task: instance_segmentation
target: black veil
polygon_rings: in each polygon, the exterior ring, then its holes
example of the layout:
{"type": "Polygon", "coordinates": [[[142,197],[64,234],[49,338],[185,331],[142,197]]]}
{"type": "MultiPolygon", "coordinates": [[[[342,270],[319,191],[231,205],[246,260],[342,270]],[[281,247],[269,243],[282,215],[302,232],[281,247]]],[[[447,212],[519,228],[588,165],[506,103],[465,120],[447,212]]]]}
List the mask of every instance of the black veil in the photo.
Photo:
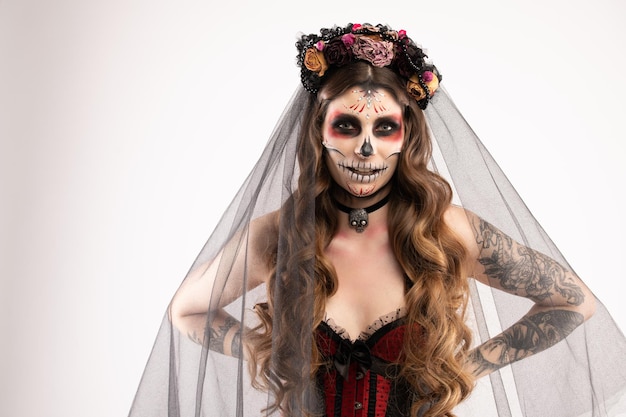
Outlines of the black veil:
{"type": "MultiPolygon", "coordinates": [[[[504,368],[480,380],[472,395],[456,409],[459,416],[590,417],[622,415],[626,410],[626,340],[602,304],[598,301],[595,315],[563,341],[548,350],[504,368]]],[[[228,298],[227,312],[249,329],[258,323],[253,307],[266,298],[266,289],[262,286],[251,289],[230,302],[230,288],[248,288],[253,272],[248,252],[251,222],[292,203],[300,175],[296,149],[302,115],[311,94],[299,87],[285,109],[261,156],[223,216],[192,266],[185,280],[211,279],[210,306],[223,305],[228,298]]],[[[245,416],[280,415],[279,412],[264,411],[273,401],[270,394],[252,387],[245,359],[221,354],[210,349],[210,331],[202,344],[195,343],[173,325],[166,312],[130,411],[130,417],[245,416]]],[[[567,262],[538,223],[501,170],[464,119],[444,89],[440,88],[425,111],[433,141],[432,169],[438,171],[454,187],[455,203],[475,213],[520,242],[553,258],[568,267],[567,262]]],[[[531,302],[472,282],[469,321],[475,333],[474,343],[481,343],[511,325],[528,311],[531,302]]],[[[304,243],[314,234],[314,198],[301,192],[299,206],[282,214],[278,221],[279,235],[289,227],[296,228],[304,243]],[[298,224],[292,214],[299,210],[300,214],[298,224]]],[[[310,282],[288,285],[278,279],[274,291],[282,291],[281,297],[310,295],[311,303],[300,304],[298,314],[313,314],[313,289],[310,282]]],[[[313,272],[313,262],[303,249],[301,258],[286,257],[279,241],[276,262],[278,272],[295,266],[313,272]]],[[[303,344],[311,343],[313,328],[294,329],[294,339],[303,344]]],[[[300,383],[306,384],[309,357],[293,357],[301,366],[300,383]]],[[[315,390],[307,390],[302,403],[315,403],[315,390]]],[[[269,360],[286,353],[277,348],[269,360]]]]}

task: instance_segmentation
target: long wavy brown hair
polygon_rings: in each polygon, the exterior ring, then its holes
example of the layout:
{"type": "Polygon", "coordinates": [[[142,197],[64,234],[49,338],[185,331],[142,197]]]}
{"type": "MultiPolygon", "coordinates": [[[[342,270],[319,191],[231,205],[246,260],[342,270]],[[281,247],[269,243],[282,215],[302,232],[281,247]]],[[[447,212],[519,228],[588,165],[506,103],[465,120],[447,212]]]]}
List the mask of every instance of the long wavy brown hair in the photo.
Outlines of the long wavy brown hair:
{"type": "Polygon", "coordinates": [[[462,368],[471,343],[471,333],[464,320],[467,303],[468,287],[465,268],[466,249],[442,218],[451,201],[453,192],[445,179],[428,169],[432,146],[423,112],[407,95],[404,86],[392,70],[357,63],[328,74],[326,83],[316,96],[311,95],[302,123],[297,155],[300,171],[297,190],[281,209],[277,251],[270,256],[273,268],[268,284],[268,302],[257,305],[256,311],[261,321],[260,325],[247,334],[250,345],[250,370],[257,385],[271,391],[275,397],[274,409],[280,409],[288,416],[315,414],[313,410],[319,409],[320,394],[315,381],[318,370],[325,365],[315,342],[314,331],[324,318],[326,300],[335,293],[338,285],[336,272],[324,253],[337,230],[337,209],[331,197],[334,185],[323,158],[322,125],[330,101],[352,87],[385,88],[404,108],[405,140],[395,175],[389,205],[388,228],[392,249],[410,284],[406,292],[407,316],[405,320],[410,330],[418,326],[423,330],[405,332],[400,376],[410,384],[414,393],[411,415],[416,417],[419,410],[427,408],[424,417],[454,416],[452,409],[470,394],[474,378],[462,368]]]}

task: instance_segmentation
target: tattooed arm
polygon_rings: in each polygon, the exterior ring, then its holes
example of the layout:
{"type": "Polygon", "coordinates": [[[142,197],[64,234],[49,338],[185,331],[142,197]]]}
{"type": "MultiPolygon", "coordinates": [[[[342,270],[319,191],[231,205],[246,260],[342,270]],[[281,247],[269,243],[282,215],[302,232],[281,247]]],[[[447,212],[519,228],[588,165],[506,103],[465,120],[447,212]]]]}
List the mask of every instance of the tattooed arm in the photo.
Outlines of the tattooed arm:
{"type": "Polygon", "coordinates": [[[226,245],[213,261],[194,268],[185,279],[172,300],[168,312],[174,326],[193,341],[219,353],[238,357],[245,353],[242,347],[242,327],[240,322],[225,311],[224,307],[236,300],[245,291],[249,291],[264,282],[270,271],[269,259],[275,245],[275,232],[276,214],[272,213],[253,221],[245,234],[238,234],[226,245]],[[219,283],[221,296],[215,307],[209,311],[211,297],[216,278],[219,283]],[[244,276],[248,277],[244,289],[244,276]]]}
{"type": "Polygon", "coordinates": [[[216,312],[209,328],[209,334],[205,335],[205,327],[207,314],[192,314],[177,318],[177,327],[182,330],[187,332],[189,339],[201,345],[207,345],[209,349],[229,356],[240,357],[243,352],[241,338],[241,323],[222,309],[216,312]]]}
{"type": "Polygon", "coordinates": [[[580,279],[571,271],[553,259],[541,253],[517,243],[504,233],[474,214],[454,207],[445,220],[457,230],[465,243],[470,255],[470,266],[471,276],[483,283],[515,295],[528,298],[535,303],[527,314],[509,328],[471,351],[467,366],[476,377],[480,377],[511,363],[547,349],[562,340],[594,313],[595,299],[593,295],[580,279]]]}

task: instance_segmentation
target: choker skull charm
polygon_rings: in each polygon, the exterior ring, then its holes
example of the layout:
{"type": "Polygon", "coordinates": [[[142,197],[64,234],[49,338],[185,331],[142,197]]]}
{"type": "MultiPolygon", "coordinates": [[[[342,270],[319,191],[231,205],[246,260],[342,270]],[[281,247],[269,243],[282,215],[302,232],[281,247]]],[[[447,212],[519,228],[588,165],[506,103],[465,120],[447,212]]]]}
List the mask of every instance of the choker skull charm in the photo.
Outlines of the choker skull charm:
{"type": "Polygon", "coordinates": [[[373,212],[384,206],[389,200],[389,195],[388,195],[376,203],[368,207],[362,208],[358,208],[354,209],[344,205],[333,199],[335,203],[339,210],[343,212],[348,214],[349,218],[349,225],[356,230],[357,233],[362,233],[368,225],[369,221],[368,214],[373,212]]]}
{"type": "Polygon", "coordinates": [[[349,220],[350,226],[354,228],[359,233],[363,232],[366,227],[367,227],[368,223],[368,212],[364,209],[360,208],[358,209],[352,209],[349,213],[349,220]]]}

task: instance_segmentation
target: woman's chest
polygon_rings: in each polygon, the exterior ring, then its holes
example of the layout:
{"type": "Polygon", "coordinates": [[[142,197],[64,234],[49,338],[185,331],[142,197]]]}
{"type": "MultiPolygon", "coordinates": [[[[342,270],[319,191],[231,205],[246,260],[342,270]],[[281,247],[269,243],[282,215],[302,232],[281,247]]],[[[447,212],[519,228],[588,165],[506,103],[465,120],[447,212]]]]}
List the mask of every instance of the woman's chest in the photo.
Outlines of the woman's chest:
{"type": "Polygon", "coordinates": [[[326,300],[326,314],[344,327],[351,337],[355,337],[377,318],[391,311],[405,307],[405,296],[406,286],[404,274],[389,245],[377,245],[373,244],[359,245],[344,245],[330,245],[326,257],[334,267],[337,277],[337,283],[336,292],[326,300]]]}

